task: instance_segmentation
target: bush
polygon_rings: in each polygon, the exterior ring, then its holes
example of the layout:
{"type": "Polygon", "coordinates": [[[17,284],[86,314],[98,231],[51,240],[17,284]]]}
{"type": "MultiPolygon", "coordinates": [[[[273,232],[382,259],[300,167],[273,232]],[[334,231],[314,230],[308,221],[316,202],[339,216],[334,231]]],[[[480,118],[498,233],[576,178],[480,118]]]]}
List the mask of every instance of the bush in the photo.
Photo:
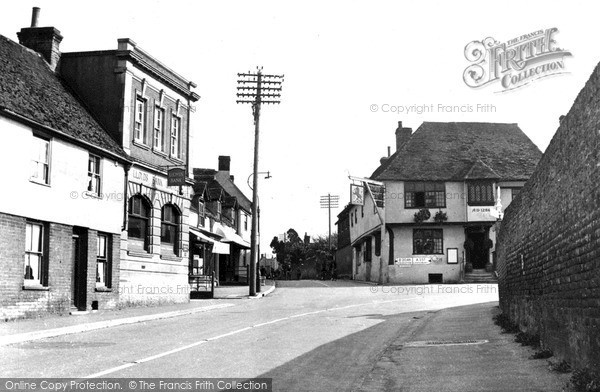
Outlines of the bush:
{"type": "Polygon", "coordinates": [[[570,373],[572,370],[570,363],[564,360],[560,362],[555,363],[557,362],[548,361],[549,364],[551,369],[556,372],[561,373],[570,373]]]}
{"type": "Polygon", "coordinates": [[[539,335],[535,334],[531,334],[526,332],[518,332],[515,338],[515,342],[519,343],[523,346],[530,346],[535,348],[540,346],[540,340],[539,335]]]}
{"type": "Polygon", "coordinates": [[[531,359],[545,359],[549,358],[553,356],[553,354],[552,350],[547,349],[543,349],[543,350],[536,351],[531,357],[531,359]]]}
{"type": "Polygon", "coordinates": [[[588,368],[575,370],[570,380],[575,392],[600,392],[600,372],[597,370],[592,370],[588,368]]]}
{"type": "Polygon", "coordinates": [[[495,324],[501,327],[505,333],[516,333],[520,332],[520,331],[517,325],[512,322],[506,315],[502,314],[499,314],[494,317],[494,320],[495,324]]]}

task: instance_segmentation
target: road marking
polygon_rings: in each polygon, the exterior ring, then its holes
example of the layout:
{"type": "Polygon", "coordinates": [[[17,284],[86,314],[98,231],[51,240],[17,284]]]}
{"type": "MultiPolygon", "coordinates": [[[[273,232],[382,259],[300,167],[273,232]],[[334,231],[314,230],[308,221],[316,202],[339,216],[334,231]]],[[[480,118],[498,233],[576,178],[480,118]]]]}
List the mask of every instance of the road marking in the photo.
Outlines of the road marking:
{"type": "Polygon", "coordinates": [[[363,303],[355,304],[339,307],[328,308],[316,311],[297,314],[253,325],[253,326],[243,328],[220,335],[200,340],[185,346],[170,350],[123,365],[108,369],[98,373],[82,377],[82,379],[95,378],[116,372],[130,367],[139,364],[147,362],[176,353],[210,342],[218,340],[222,338],[238,334],[247,331],[251,329],[273,324],[292,319],[331,311],[340,310],[369,305],[373,305],[403,301],[416,300],[420,298],[404,298],[400,299],[383,301],[374,301],[363,303]]]}
{"type": "Polygon", "coordinates": [[[194,308],[168,312],[108,320],[57,328],[43,330],[3,336],[0,337],[0,346],[19,343],[77,333],[85,332],[124,325],[175,317],[228,307],[235,305],[227,302],[222,304],[216,304],[198,308],[194,308]]]}
{"type": "Polygon", "coordinates": [[[461,340],[451,341],[435,341],[429,340],[431,341],[418,341],[408,342],[404,344],[404,347],[428,347],[451,346],[456,346],[475,345],[484,344],[490,342],[487,340],[465,340],[459,341],[461,340]]]}
{"type": "Polygon", "coordinates": [[[322,282],[317,280],[316,282],[315,280],[315,282],[320,284],[326,287],[332,287],[322,282]]]}

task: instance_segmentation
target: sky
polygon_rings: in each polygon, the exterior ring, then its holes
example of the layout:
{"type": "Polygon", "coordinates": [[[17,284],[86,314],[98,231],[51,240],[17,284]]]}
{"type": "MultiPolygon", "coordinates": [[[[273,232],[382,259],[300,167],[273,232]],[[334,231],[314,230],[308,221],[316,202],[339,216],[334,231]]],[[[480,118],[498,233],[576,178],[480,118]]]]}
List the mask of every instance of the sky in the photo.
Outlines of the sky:
{"type": "Polygon", "coordinates": [[[261,115],[259,172],[269,171],[272,178],[259,180],[261,219],[261,253],[268,253],[271,238],[293,227],[299,234],[326,235],[328,231],[328,210],[320,208],[320,195],[340,195],[340,207],[332,211],[333,231],[336,216],[349,200],[349,175],[367,177],[378,167],[380,158],[387,155],[387,146],[396,149],[394,132],[399,121],[415,130],[424,121],[467,121],[516,123],[543,152],[558,127],[559,116],[566,114],[600,59],[600,47],[595,29],[599,7],[593,1],[504,1],[500,2],[466,1],[297,1],[188,1],[180,0],[120,1],[106,0],[99,2],[29,0],[6,2],[0,14],[0,34],[17,41],[16,32],[30,24],[32,6],[41,7],[39,26],[54,26],[63,33],[62,52],[116,49],[118,38],[131,38],[143,49],[181,75],[199,85],[195,90],[201,97],[192,116],[192,166],[216,169],[219,155],[231,155],[231,170],[239,187],[251,198],[247,180],[252,172],[254,131],[250,105],[236,105],[237,73],[251,71],[262,65],[264,73],[285,74],[281,104],[263,107],[261,115]],[[464,57],[466,44],[492,37],[501,43],[549,27],[559,29],[554,35],[555,45],[569,52],[562,75],[539,79],[522,88],[503,92],[499,82],[473,89],[465,84],[462,74],[471,63],[464,57]],[[419,113],[417,105],[434,109],[419,113]]]}

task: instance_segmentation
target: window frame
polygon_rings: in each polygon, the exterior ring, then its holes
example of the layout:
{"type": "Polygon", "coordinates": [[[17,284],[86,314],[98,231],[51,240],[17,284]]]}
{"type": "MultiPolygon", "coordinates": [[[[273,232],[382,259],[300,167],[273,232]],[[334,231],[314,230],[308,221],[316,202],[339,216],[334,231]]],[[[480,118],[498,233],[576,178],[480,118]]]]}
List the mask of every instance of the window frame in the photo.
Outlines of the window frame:
{"type": "Polygon", "coordinates": [[[152,208],[151,204],[147,202],[145,198],[141,194],[137,194],[132,196],[129,200],[128,207],[128,224],[127,231],[128,241],[133,239],[135,241],[143,241],[143,250],[148,252],[150,243],[149,239],[150,237],[150,224],[152,216],[152,208]],[[140,237],[131,235],[131,225],[132,219],[140,221],[145,221],[144,234],[140,237]],[[139,213],[135,211],[134,200],[139,200],[139,207],[140,205],[139,213]],[[147,212],[146,216],[142,215],[141,207],[145,207],[147,212]]]}
{"type": "Polygon", "coordinates": [[[173,204],[168,203],[164,205],[161,209],[161,231],[160,240],[162,246],[173,246],[173,252],[176,256],[178,253],[179,231],[179,227],[181,216],[177,207],[173,204]],[[165,235],[165,228],[170,228],[174,231],[168,236],[173,237],[171,241],[164,241],[165,235]],[[169,221],[165,220],[165,213],[167,209],[171,209],[171,217],[174,219],[169,221]]]}
{"type": "Polygon", "coordinates": [[[494,206],[496,201],[495,198],[495,191],[494,182],[490,181],[478,181],[474,182],[467,182],[467,202],[469,206],[494,206]],[[491,196],[491,198],[487,197],[491,196]]]}
{"type": "Polygon", "coordinates": [[[97,238],[96,265],[96,288],[106,288],[108,289],[112,287],[112,272],[111,241],[111,235],[102,233],[98,233],[97,238]],[[103,248],[104,255],[101,254],[101,238],[104,238],[104,250],[103,248]],[[100,271],[102,271],[102,275],[103,279],[101,279],[100,271]]]}
{"type": "Polygon", "coordinates": [[[23,288],[36,287],[48,287],[47,270],[47,264],[48,259],[47,254],[47,242],[46,233],[47,229],[46,225],[41,222],[27,220],[25,227],[25,249],[23,263],[23,288]],[[28,249],[33,242],[32,233],[28,235],[28,231],[30,227],[33,228],[33,225],[39,227],[39,237],[38,242],[39,250],[28,249]],[[31,255],[35,255],[38,259],[37,266],[38,278],[27,278],[28,274],[33,277],[35,272],[31,266],[31,255]]]}
{"type": "Polygon", "coordinates": [[[102,158],[99,156],[90,153],[88,160],[88,183],[87,192],[95,196],[100,197],[102,189],[102,158]],[[95,179],[97,183],[96,185],[97,189],[90,189],[94,179],[95,179]],[[98,171],[91,171],[90,166],[94,159],[94,168],[98,171]]]}
{"type": "Polygon", "coordinates": [[[406,181],[404,184],[404,208],[407,209],[435,208],[446,208],[446,186],[445,182],[406,181]],[[422,203],[417,201],[422,199],[422,203]]]}
{"type": "Polygon", "coordinates": [[[34,133],[32,136],[34,142],[32,147],[36,148],[35,152],[36,156],[34,158],[32,150],[31,162],[31,168],[30,181],[38,184],[50,186],[51,170],[51,144],[52,146],[51,139],[34,133]],[[45,162],[38,160],[40,157],[40,153],[39,149],[40,145],[40,141],[45,142],[46,148],[46,158],[45,162]],[[39,179],[39,167],[41,163],[43,170],[42,179],[39,179]],[[35,164],[35,170],[33,169],[35,164]]]}
{"type": "Polygon", "coordinates": [[[165,109],[159,105],[155,105],[154,112],[154,119],[152,141],[152,148],[157,151],[163,152],[164,132],[165,109]]]}
{"type": "Polygon", "coordinates": [[[181,128],[181,117],[174,115],[172,117],[170,137],[170,146],[169,150],[170,152],[170,156],[176,158],[180,158],[180,150],[181,128]],[[175,129],[175,125],[178,127],[175,129]],[[175,135],[173,134],[175,130],[175,135]],[[175,147],[175,152],[174,150],[175,147]]]}
{"type": "Polygon", "coordinates": [[[134,116],[133,141],[139,143],[146,144],[146,122],[147,100],[142,96],[137,93],[135,103],[134,116]],[[141,104],[141,108],[137,105],[141,104]],[[139,129],[137,128],[139,123],[139,129]]]}
{"type": "Polygon", "coordinates": [[[413,229],[413,255],[435,255],[444,254],[443,229],[413,229]],[[425,248],[426,244],[418,245],[422,248],[418,250],[417,243],[415,243],[419,240],[424,241],[432,240],[432,247],[433,247],[431,252],[427,252],[425,248]],[[428,237],[424,235],[428,232],[432,235],[428,237]],[[440,240],[438,244],[436,244],[436,240],[440,240]],[[435,234],[439,236],[433,235],[435,234]]]}

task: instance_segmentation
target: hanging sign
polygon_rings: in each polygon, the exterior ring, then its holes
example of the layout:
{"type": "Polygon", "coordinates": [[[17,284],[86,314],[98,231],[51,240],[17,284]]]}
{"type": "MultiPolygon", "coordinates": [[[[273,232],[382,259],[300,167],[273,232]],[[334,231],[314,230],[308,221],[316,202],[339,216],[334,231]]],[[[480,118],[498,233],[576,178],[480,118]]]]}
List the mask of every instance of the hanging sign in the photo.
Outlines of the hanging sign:
{"type": "Polygon", "coordinates": [[[361,185],[351,184],[350,187],[350,203],[353,205],[364,205],[364,187],[361,185]]]}
{"type": "Polygon", "coordinates": [[[186,176],[185,169],[181,168],[173,168],[169,170],[168,169],[167,185],[170,186],[182,186],[186,185],[186,176]]]}

